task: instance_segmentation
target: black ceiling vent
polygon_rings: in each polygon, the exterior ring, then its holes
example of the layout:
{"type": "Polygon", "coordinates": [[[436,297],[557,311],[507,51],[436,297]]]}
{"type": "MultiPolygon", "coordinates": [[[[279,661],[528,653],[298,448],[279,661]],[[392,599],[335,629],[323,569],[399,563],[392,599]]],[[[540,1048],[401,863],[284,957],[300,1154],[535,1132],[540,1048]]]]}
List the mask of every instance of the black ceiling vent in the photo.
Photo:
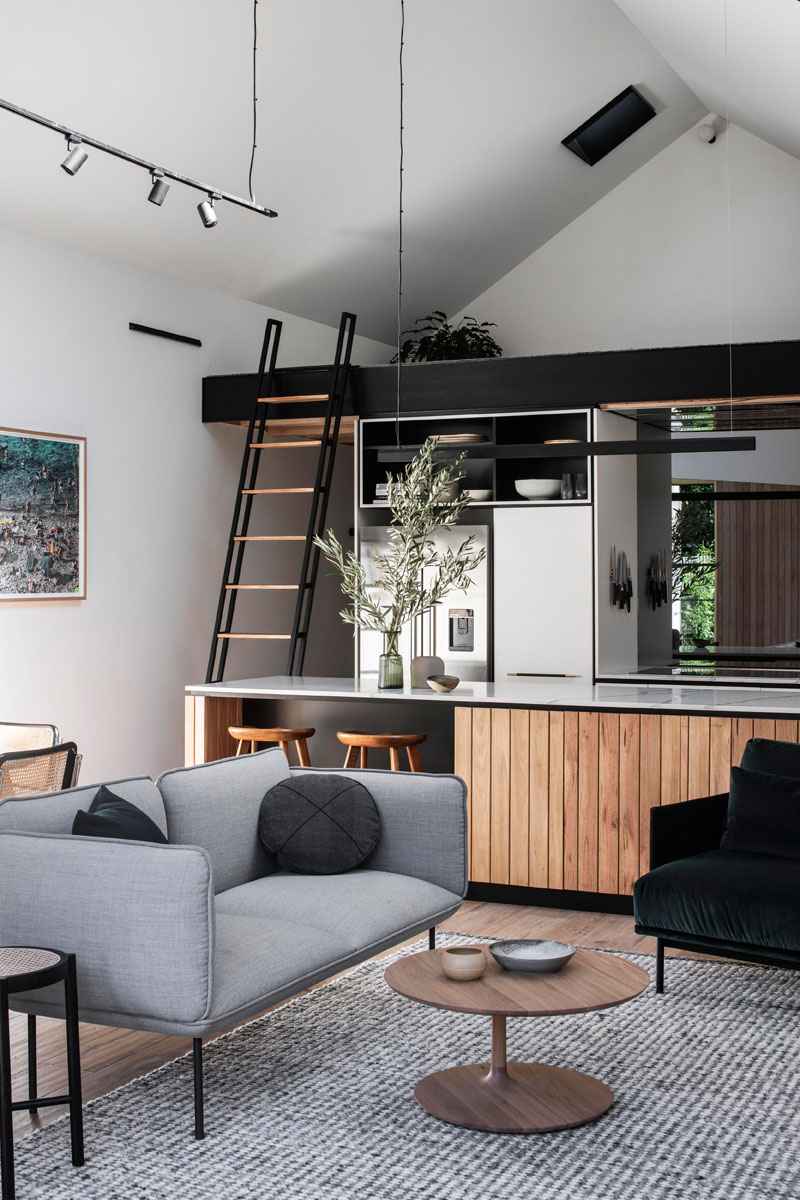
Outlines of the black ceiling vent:
{"type": "Polygon", "coordinates": [[[594,165],[613,150],[656,115],[656,110],[634,86],[630,85],[563,140],[562,144],[589,165],[594,165]]]}

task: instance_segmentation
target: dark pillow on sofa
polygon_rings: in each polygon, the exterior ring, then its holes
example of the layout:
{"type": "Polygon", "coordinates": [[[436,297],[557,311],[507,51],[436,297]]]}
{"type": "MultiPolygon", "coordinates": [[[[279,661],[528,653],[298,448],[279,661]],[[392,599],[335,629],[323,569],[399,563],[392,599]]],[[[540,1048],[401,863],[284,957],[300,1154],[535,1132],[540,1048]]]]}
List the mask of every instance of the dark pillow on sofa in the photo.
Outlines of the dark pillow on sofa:
{"type": "Polygon", "coordinates": [[[800,780],[779,775],[752,771],[734,767],[731,770],[731,782],[725,830],[719,847],[724,851],[744,852],[800,861],[800,780]]]}
{"type": "Polygon", "coordinates": [[[772,774],[800,780],[800,745],[791,742],[755,737],[747,741],[740,764],[746,770],[772,774]]]}
{"type": "Polygon", "coordinates": [[[261,805],[258,827],[260,839],[266,848],[277,856],[280,866],[293,872],[307,874],[330,874],[343,873],[360,865],[377,846],[381,831],[380,817],[373,798],[366,788],[351,777],[331,774],[310,774],[296,776],[278,783],[266,793],[261,805]]]}
{"type": "Polygon", "coordinates": [[[79,810],[75,816],[72,828],[73,835],[126,839],[166,844],[168,840],[148,815],[131,803],[111,792],[105,785],[101,784],[88,810],[79,810]]]}

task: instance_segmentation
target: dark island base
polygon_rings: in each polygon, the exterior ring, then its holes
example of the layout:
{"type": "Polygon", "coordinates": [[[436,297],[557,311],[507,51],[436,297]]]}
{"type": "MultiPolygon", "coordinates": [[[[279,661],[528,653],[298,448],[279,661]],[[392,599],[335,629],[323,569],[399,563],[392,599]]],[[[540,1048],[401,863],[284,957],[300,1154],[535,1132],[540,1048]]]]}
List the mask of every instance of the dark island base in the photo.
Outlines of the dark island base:
{"type": "Polygon", "coordinates": [[[629,915],[633,914],[633,896],[582,891],[572,891],[480,882],[470,882],[468,886],[467,899],[472,901],[536,907],[570,909],[579,911],[629,915]]]}

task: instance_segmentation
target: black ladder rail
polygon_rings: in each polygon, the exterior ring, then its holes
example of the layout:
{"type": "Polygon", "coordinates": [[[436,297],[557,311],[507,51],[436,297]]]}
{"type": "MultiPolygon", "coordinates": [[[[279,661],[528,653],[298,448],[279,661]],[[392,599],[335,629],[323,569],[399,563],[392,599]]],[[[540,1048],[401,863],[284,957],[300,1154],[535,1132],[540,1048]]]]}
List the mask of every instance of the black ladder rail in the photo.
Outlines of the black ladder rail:
{"type": "Polygon", "coordinates": [[[223,677],[230,639],[218,636],[222,633],[230,633],[238,591],[237,587],[227,587],[239,583],[245,544],[235,538],[247,534],[254,495],[244,493],[255,488],[259,467],[259,451],[253,448],[253,443],[264,441],[268,406],[259,404],[261,397],[271,397],[278,350],[282,328],[282,321],[271,318],[267,321],[259,364],[257,390],[247,435],[222,580],[205,683],[220,682],[223,677]]]}
{"type": "Polygon", "coordinates": [[[356,322],[355,314],[343,312],[341,317],[312,500],[309,517],[287,665],[287,676],[302,675],[321,552],[314,542],[314,536],[323,536],[329,500],[356,322]]]}

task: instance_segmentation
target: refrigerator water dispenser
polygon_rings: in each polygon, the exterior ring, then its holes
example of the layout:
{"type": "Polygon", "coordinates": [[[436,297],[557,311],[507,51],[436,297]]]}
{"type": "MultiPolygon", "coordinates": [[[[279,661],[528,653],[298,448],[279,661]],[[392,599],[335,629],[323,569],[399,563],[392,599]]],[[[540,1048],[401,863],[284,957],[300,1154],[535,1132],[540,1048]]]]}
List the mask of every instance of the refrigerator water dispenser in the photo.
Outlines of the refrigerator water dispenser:
{"type": "Polygon", "coordinates": [[[475,639],[474,620],[474,610],[465,608],[455,608],[449,610],[449,651],[454,652],[473,652],[475,639]]]}

